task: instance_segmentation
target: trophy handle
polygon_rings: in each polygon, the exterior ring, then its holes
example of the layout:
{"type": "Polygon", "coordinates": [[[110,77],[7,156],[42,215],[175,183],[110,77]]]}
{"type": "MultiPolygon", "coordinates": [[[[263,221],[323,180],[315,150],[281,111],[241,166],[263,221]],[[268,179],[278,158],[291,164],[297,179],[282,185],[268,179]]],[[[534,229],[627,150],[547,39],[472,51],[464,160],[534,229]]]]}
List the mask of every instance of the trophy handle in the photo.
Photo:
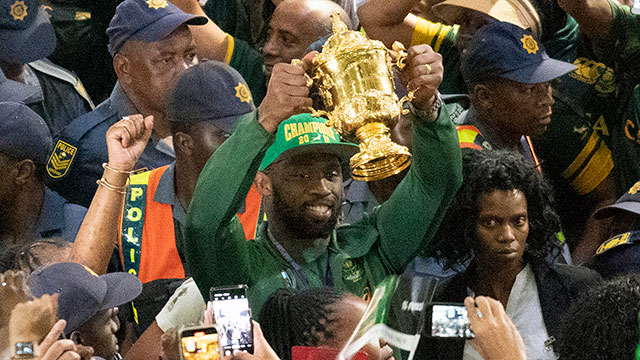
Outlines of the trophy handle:
{"type": "Polygon", "coordinates": [[[403,70],[406,65],[405,61],[406,61],[408,54],[406,49],[403,44],[397,41],[395,41],[392,45],[392,50],[396,53],[395,56],[392,56],[394,63],[394,65],[396,65],[398,69],[403,70]]]}
{"type": "Polygon", "coordinates": [[[409,113],[409,109],[405,109],[404,110],[403,105],[407,102],[413,101],[415,92],[412,90],[413,91],[409,91],[407,95],[403,96],[399,101],[399,105],[402,110],[401,109],[401,114],[404,115],[408,114],[409,113]]]}

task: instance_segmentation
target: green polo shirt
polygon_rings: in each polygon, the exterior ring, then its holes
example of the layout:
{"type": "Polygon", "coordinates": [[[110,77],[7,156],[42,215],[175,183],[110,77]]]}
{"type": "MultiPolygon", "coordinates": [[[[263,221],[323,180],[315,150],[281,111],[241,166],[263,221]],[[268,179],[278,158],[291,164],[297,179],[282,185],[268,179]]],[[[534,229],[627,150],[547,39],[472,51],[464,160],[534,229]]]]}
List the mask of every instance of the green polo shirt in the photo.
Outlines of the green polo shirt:
{"type": "MultiPolygon", "coordinates": [[[[388,201],[376,208],[357,223],[337,226],[328,245],[309,249],[303,255],[305,261],[300,265],[310,287],[317,287],[329,284],[367,299],[374,287],[388,275],[401,273],[420,250],[429,244],[446,210],[462,181],[461,157],[456,132],[444,106],[435,122],[427,123],[419,119],[414,124],[414,153],[413,162],[406,176],[388,201]]],[[[200,175],[188,213],[185,237],[185,254],[188,268],[204,297],[208,299],[210,287],[240,284],[248,284],[251,307],[257,315],[268,296],[278,288],[289,287],[300,289],[307,287],[293,276],[294,268],[284,258],[267,235],[268,223],[264,223],[257,232],[256,239],[247,241],[236,213],[252,183],[265,152],[275,137],[263,129],[253,114],[248,114],[239,124],[235,132],[211,157],[200,175]]]]}

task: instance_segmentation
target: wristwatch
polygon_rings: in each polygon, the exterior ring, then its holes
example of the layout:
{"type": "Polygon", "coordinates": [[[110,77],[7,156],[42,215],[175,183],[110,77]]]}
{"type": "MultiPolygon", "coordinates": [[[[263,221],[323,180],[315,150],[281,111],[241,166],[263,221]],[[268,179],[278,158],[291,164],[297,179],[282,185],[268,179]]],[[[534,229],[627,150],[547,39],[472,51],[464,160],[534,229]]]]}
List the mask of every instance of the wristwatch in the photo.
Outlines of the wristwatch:
{"type": "Polygon", "coordinates": [[[15,347],[13,359],[35,359],[35,345],[31,342],[15,342],[15,347]]]}
{"type": "Polygon", "coordinates": [[[436,120],[439,114],[439,111],[442,106],[443,101],[439,92],[436,92],[436,99],[430,108],[425,110],[415,108],[411,102],[408,102],[408,106],[409,110],[413,115],[417,117],[425,120],[429,122],[436,120]]]}

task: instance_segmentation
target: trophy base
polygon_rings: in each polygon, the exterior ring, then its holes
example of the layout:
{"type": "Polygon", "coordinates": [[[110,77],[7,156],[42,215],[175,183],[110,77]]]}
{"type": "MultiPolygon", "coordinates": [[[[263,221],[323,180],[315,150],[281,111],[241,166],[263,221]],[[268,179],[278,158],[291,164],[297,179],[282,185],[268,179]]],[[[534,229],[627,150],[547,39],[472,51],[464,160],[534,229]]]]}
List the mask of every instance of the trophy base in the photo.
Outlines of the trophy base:
{"type": "Polygon", "coordinates": [[[408,167],[411,162],[411,154],[407,147],[394,143],[390,137],[389,128],[382,123],[368,123],[357,130],[356,135],[360,143],[360,151],[351,158],[350,163],[352,171],[352,176],[355,180],[366,181],[371,181],[380,180],[399,173],[408,167]]]}

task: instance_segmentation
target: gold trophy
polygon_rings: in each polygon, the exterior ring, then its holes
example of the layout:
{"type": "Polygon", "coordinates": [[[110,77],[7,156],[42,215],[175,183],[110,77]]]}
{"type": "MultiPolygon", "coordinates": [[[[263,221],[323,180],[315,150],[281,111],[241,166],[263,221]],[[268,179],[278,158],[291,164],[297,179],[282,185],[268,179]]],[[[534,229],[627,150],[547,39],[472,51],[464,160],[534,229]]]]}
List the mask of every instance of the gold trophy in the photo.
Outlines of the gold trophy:
{"type": "Polygon", "coordinates": [[[394,143],[390,137],[390,130],[396,123],[398,118],[403,112],[402,104],[413,99],[413,92],[399,100],[394,91],[393,65],[403,68],[406,54],[401,44],[396,42],[393,47],[396,52],[402,53],[393,61],[389,51],[382,42],[368,39],[362,32],[350,31],[337,14],[333,14],[333,34],[324,44],[322,52],[313,59],[312,78],[327,111],[315,111],[314,115],[326,115],[330,126],[334,127],[346,140],[358,143],[361,150],[350,159],[353,179],[370,181],[382,179],[400,172],[410,165],[411,154],[407,147],[394,143]]]}

